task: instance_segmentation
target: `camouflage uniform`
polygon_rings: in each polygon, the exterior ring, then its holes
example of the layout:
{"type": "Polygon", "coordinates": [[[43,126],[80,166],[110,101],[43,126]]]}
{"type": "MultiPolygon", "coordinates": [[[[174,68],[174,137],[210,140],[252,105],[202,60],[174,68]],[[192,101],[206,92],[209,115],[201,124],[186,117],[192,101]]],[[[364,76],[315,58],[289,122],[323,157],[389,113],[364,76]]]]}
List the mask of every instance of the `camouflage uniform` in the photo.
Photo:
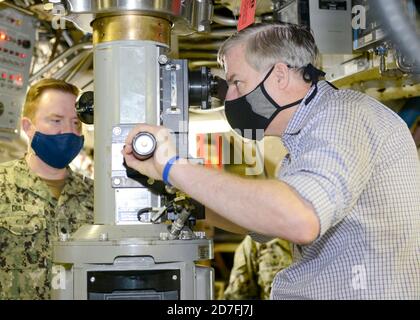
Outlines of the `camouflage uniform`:
{"type": "Polygon", "coordinates": [[[32,172],[28,167],[25,160],[15,160],[0,165],[0,299],[50,299],[50,292],[52,257],[52,248],[53,242],[58,240],[60,233],[74,233],[82,224],[93,223],[93,182],[70,171],[59,200],[53,198],[45,182],[32,172]]]}
{"type": "Polygon", "coordinates": [[[266,243],[258,243],[252,240],[251,236],[247,236],[235,251],[234,261],[230,276],[229,284],[224,293],[224,298],[228,300],[255,299],[269,299],[273,280],[276,274],[290,265],[292,261],[292,257],[290,244],[286,240],[275,239],[266,243]]]}

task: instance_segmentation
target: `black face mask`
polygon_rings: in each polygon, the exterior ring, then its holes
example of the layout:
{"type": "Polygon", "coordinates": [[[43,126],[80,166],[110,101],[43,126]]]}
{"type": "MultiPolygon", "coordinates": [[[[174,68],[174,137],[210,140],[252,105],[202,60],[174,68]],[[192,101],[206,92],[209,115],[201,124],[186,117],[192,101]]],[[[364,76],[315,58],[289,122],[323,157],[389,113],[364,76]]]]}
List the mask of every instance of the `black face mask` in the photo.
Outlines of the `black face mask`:
{"type": "MultiPolygon", "coordinates": [[[[301,103],[302,99],[287,105],[283,106],[278,105],[270,96],[265,89],[264,84],[274,69],[274,65],[260,84],[251,92],[235,100],[225,101],[225,111],[226,117],[231,127],[243,137],[254,140],[261,140],[264,136],[264,132],[276,116],[282,111],[301,103]]],[[[320,77],[326,74],[317,69],[310,63],[305,69],[303,76],[306,81],[311,81],[315,86],[320,77]]],[[[313,99],[317,92],[315,89],[314,93],[304,102],[307,104],[313,99]]]]}

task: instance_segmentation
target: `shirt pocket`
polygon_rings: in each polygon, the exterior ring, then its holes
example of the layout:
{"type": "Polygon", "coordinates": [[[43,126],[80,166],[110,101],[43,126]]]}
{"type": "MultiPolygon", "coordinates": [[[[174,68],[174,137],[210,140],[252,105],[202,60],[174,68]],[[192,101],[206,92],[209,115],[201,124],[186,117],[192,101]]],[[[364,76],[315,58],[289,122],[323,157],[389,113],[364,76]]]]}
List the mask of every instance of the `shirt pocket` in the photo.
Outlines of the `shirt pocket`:
{"type": "Polygon", "coordinates": [[[74,198],[70,200],[56,210],[57,215],[55,220],[57,225],[58,234],[67,232],[71,235],[77,231],[81,226],[88,224],[93,224],[93,209],[90,205],[90,201],[82,201],[85,200],[81,197],[78,197],[78,201],[74,198]]]}
{"type": "Polygon", "coordinates": [[[81,214],[84,208],[74,208],[62,207],[57,210],[57,217],[52,221],[53,229],[53,235],[59,239],[60,235],[65,234],[70,236],[74,233],[83,225],[90,223],[86,219],[85,215],[81,214]]]}
{"type": "Polygon", "coordinates": [[[49,289],[47,280],[51,263],[51,252],[50,233],[46,219],[39,211],[34,214],[30,214],[29,211],[15,211],[9,214],[0,216],[0,299],[45,299],[49,297],[49,289]]]}
{"type": "Polygon", "coordinates": [[[34,267],[46,267],[50,256],[49,239],[49,233],[45,217],[36,214],[32,215],[25,212],[13,212],[13,214],[4,215],[0,217],[0,245],[1,249],[0,256],[0,267],[7,269],[22,269],[34,267]]]}
{"type": "Polygon", "coordinates": [[[18,213],[8,216],[0,217],[0,227],[4,229],[12,234],[16,236],[21,236],[25,237],[28,236],[32,236],[46,229],[46,219],[37,215],[28,215],[27,213],[23,214],[18,213]]]}

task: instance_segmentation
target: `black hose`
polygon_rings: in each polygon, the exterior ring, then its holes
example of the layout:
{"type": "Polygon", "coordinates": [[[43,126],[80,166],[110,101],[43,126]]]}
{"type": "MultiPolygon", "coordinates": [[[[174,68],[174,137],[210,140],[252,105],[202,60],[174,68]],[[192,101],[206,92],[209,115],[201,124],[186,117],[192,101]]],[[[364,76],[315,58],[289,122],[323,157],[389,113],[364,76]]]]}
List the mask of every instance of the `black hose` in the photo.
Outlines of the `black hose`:
{"type": "Polygon", "coordinates": [[[153,208],[149,207],[148,208],[144,208],[139,210],[137,213],[138,222],[139,221],[141,221],[141,217],[143,214],[152,212],[153,208]]]}
{"type": "Polygon", "coordinates": [[[410,20],[404,11],[401,0],[371,0],[377,14],[383,24],[383,30],[389,31],[391,39],[399,46],[401,51],[413,61],[420,65],[420,39],[416,31],[416,26],[409,22],[410,20]]]}

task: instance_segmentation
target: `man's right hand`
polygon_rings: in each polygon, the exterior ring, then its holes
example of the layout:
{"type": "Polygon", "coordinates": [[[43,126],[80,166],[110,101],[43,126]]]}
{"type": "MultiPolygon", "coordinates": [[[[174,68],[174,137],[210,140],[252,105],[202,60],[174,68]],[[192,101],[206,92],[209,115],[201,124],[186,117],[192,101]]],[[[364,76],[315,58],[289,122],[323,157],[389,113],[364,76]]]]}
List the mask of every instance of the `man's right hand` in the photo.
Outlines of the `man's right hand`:
{"type": "Polygon", "coordinates": [[[162,172],[167,162],[176,155],[176,149],[172,134],[167,128],[159,126],[154,126],[146,124],[140,124],[131,130],[126,139],[126,143],[122,153],[128,166],[144,175],[156,180],[162,180],[162,172]],[[147,132],[151,134],[156,138],[157,145],[153,156],[149,160],[141,161],[134,157],[132,145],[133,138],[140,132],[147,132]]]}

